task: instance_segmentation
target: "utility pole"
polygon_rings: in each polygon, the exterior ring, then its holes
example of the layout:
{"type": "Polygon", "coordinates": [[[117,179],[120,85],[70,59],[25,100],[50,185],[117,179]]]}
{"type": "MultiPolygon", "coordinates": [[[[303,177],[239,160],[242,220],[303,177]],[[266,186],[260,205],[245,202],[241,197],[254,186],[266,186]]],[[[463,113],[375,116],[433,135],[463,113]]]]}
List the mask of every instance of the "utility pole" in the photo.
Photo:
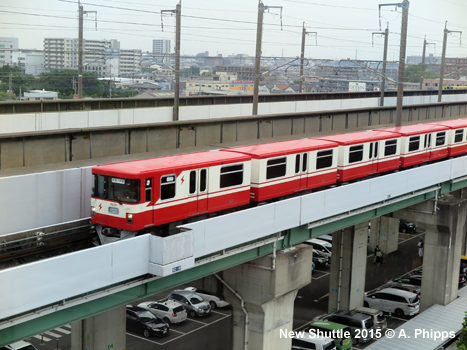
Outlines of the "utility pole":
{"type": "Polygon", "coordinates": [[[310,34],[313,33],[317,35],[317,33],[315,32],[307,32],[304,26],[304,21],[303,23],[302,37],[301,50],[300,70],[299,94],[303,92],[303,87],[304,75],[303,70],[304,62],[305,44],[305,40],[306,34],[310,34]]]}
{"type": "Polygon", "coordinates": [[[10,71],[9,76],[9,86],[8,95],[8,99],[11,100],[12,86],[12,74],[10,71]]]}
{"type": "Polygon", "coordinates": [[[84,42],[83,37],[83,15],[89,13],[96,13],[96,31],[97,29],[97,11],[83,11],[83,7],[80,3],[80,0],[78,0],[79,12],[79,22],[78,45],[78,99],[84,98],[82,92],[83,88],[82,74],[83,68],[83,46],[84,42]]]}
{"type": "Polygon", "coordinates": [[[256,43],[255,60],[255,70],[254,81],[253,102],[253,106],[252,115],[257,115],[258,113],[259,88],[260,68],[261,59],[262,31],[263,23],[264,5],[260,0],[258,8],[257,31],[256,43]]]}
{"type": "Polygon", "coordinates": [[[383,35],[385,36],[384,45],[383,57],[382,78],[381,83],[380,102],[380,106],[384,106],[384,99],[386,83],[386,72],[387,60],[388,42],[388,38],[389,32],[388,25],[384,32],[376,32],[372,33],[372,35],[379,34],[379,35],[383,35]]]}
{"type": "Polygon", "coordinates": [[[280,8],[282,13],[282,6],[266,6],[259,0],[258,12],[257,29],[256,47],[255,60],[255,75],[254,80],[253,103],[253,108],[252,115],[257,115],[258,113],[259,88],[260,70],[261,58],[262,52],[261,48],[262,44],[262,37],[263,17],[264,11],[271,8],[280,8]]]}
{"type": "Polygon", "coordinates": [[[175,47],[175,64],[174,68],[175,74],[174,99],[173,117],[173,121],[179,121],[179,105],[180,83],[180,58],[181,36],[181,0],[176,6],[176,10],[161,10],[161,16],[165,12],[175,13],[176,17],[176,24],[175,47]]]}
{"type": "Polygon", "coordinates": [[[82,99],[83,97],[82,93],[83,85],[82,77],[83,63],[83,7],[78,0],[79,10],[79,25],[78,46],[78,99],[82,99]]]}
{"type": "Polygon", "coordinates": [[[445,68],[446,48],[447,44],[447,34],[450,33],[458,33],[462,34],[462,32],[460,31],[451,31],[447,29],[447,20],[445,24],[443,43],[442,55],[442,59],[440,73],[440,77],[438,89],[438,102],[442,102],[442,96],[443,84],[445,68]]]}
{"type": "Polygon", "coordinates": [[[420,89],[424,88],[423,87],[423,84],[425,68],[425,64],[426,48],[427,45],[437,45],[434,43],[427,43],[426,39],[426,35],[424,39],[422,58],[421,69],[421,74],[420,89]]]}
{"type": "Polygon", "coordinates": [[[404,87],[403,85],[404,81],[405,65],[406,49],[407,37],[408,19],[409,1],[405,0],[401,3],[383,4],[379,4],[379,10],[383,6],[394,6],[402,8],[401,37],[400,42],[400,51],[398,73],[397,96],[396,116],[395,125],[396,127],[402,125],[402,115],[403,99],[404,87]]]}

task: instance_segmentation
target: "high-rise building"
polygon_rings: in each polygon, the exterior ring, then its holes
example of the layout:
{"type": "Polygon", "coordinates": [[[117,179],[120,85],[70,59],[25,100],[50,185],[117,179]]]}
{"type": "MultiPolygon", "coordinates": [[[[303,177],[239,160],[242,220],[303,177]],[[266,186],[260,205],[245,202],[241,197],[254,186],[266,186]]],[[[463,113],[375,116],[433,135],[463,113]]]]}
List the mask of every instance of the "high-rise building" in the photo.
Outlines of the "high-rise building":
{"type": "MultiPolygon", "coordinates": [[[[114,39],[110,40],[84,40],[83,45],[83,71],[93,72],[97,73],[99,77],[112,77],[124,75],[131,75],[137,72],[140,72],[141,50],[120,50],[120,42],[114,39]]],[[[78,69],[78,39],[74,38],[44,38],[44,65],[46,69],[78,69]]]]}
{"type": "Polygon", "coordinates": [[[170,53],[171,51],[171,42],[170,40],[158,39],[154,39],[153,42],[153,54],[154,58],[158,61],[162,61],[164,60],[164,56],[170,53]]]}
{"type": "Polygon", "coordinates": [[[0,37],[0,66],[7,65],[11,65],[12,63],[12,52],[18,49],[19,48],[18,43],[18,38],[8,37],[0,37]]]}

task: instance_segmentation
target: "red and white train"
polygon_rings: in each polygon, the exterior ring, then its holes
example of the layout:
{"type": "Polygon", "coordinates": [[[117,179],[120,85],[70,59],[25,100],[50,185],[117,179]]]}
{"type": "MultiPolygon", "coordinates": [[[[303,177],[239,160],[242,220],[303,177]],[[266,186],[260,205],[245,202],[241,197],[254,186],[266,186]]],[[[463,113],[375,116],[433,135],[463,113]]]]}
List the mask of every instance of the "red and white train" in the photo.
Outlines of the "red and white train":
{"type": "Polygon", "coordinates": [[[91,217],[102,243],[106,243],[147,232],[160,233],[167,232],[169,224],[179,224],[200,215],[221,211],[325,186],[467,153],[467,119],[443,121],[303,139],[262,144],[110,164],[97,166],[92,169],[94,181],[91,203],[91,217]]]}

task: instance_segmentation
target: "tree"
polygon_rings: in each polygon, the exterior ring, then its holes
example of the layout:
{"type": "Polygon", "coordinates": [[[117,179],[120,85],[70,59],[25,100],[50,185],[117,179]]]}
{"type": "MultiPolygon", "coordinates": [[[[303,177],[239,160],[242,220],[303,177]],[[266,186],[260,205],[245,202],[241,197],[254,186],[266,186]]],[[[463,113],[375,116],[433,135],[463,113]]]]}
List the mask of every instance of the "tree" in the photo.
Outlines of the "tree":
{"type": "Polygon", "coordinates": [[[0,91],[8,92],[10,84],[10,75],[11,77],[11,88],[15,96],[20,96],[22,92],[32,89],[37,89],[37,82],[34,76],[23,73],[21,67],[5,65],[0,68],[0,80],[1,82],[0,87],[0,91]]]}
{"type": "MultiPolygon", "coordinates": [[[[421,78],[421,76],[422,64],[420,63],[421,64],[407,66],[405,70],[404,79],[405,82],[410,82],[419,83],[421,78]]],[[[424,79],[434,79],[439,78],[439,73],[434,72],[426,69],[426,63],[425,66],[424,79]]]]}
{"type": "Polygon", "coordinates": [[[458,349],[461,350],[467,350],[467,312],[465,312],[465,314],[464,321],[462,325],[462,329],[460,335],[459,340],[456,344],[458,349]]]}
{"type": "Polygon", "coordinates": [[[16,95],[13,93],[14,94],[10,94],[6,91],[0,91],[0,101],[5,101],[9,99],[16,99],[16,95]]]}
{"type": "MultiPolygon", "coordinates": [[[[49,73],[42,73],[39,77],[39,84],[43,90],[54,91],[59,92],[59,98],[68,99],[73,98],[73,95],[77,93],[78,85],[78,70],[54,70],[49,73]]],[[[83,72],[83,97],[96,97],[94,98],[105,97],[108,93],[108,87],[106,91],[103,81],[98,80],[97,73],[83,72]]]]}

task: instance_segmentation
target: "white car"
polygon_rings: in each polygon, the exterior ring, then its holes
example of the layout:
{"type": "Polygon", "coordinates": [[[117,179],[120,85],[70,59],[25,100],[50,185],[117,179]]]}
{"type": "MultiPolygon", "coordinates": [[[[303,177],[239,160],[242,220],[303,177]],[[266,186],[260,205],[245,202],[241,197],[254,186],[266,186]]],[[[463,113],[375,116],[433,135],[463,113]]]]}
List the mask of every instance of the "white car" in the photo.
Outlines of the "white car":
{"type": "Polygon", "coordinates": [[[0,349],[13,350],[36,350],[36,349],[31,343],[24,341],[20,341],[13,344],[7,345],[5,347],[1,347],[0,349]]]}
{"type": "Polygon", "coordinates": [[[169,324],[176,323],[181,323],[187,319],[187,313],[185,309],[182,304],[176,301],[168,299],[163,299],[156,302],[154,301],[149,301],[138,304],[138,307],[142,308],[149,311],[157,317],[161,319],[165,322],[169,324]]]}
{"type": "Polygon", "coordinates": [[[221,299],[216,296],[209,294],[200,292],[194,287],[188,287],[184,289],[195,293],[201,297],[203,299],[210,304],[212,310],[218,307],[225,307],[230,305],[229,303],[221,299]]]}
{"type": "Polygon", "coordinates": [[[408,291],[392,288],[386,288],[381,290],[365,293],[364,300],[364,306],[377,309],[385,312],[389,312],[393,314],[397,317],[405,316],[412,316],[418,313],[420,304],[417,294],[408,291]]]}

